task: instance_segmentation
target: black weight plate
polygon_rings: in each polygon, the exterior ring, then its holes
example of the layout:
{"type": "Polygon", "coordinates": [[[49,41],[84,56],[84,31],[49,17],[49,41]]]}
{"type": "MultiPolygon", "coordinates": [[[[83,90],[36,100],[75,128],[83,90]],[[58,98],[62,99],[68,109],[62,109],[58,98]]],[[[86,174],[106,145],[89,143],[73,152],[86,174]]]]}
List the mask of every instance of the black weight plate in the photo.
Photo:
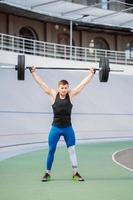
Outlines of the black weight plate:
{"type": "Polygon", "coordinates": [[[102,56],[100,59],[99,66],[99,70],[100,68],[99,73],[99,78],[100,82],[104,82],[105,70],[104,65],[105,67],[104,58],[102,56]]]}
{"type": "Polygon", "coordinates": [[[109,62],[108,58],[104,57],[101,57],[100,59],[99,66],[100,70],[99,71],[99,78],[100,82],[107,82],[108,80],[110,68],[109,67],[109,62]]]}
{"type": "Polygon", "coordinates": [[[105,59],[105,65],[106,71],[104,79],[104,82],[107,82],[109,77],[110,68],[109,67],[109,60],[106,56],[105,59]]]}
{"type": "Polygon", "coordinates": [[[18,80],[25,80],[25,56],[23,55],[18,55],[18,64],[17,69],[18,73],[17,71],[18,76],[18,80]]]}

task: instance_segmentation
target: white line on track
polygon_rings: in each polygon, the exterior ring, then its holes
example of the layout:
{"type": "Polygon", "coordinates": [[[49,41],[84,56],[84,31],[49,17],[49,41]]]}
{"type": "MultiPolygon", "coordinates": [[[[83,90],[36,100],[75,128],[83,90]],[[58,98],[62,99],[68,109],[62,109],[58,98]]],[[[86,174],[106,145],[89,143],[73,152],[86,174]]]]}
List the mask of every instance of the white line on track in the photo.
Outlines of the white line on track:
{"type": "Polygon", "coordinates": [[[125,148],[127,149],[123,149],[119,151],[117,151],[112,154],[112,158],[113,162],[114,162],[118,165],[124,168],[125,169],[130,171],[133,172],[133,169],[130,168],[125,165],[120,163],[121,162],[116,161],[115,156],[116,154],[126,150],[133,149],[131,148],[125,148]]]}

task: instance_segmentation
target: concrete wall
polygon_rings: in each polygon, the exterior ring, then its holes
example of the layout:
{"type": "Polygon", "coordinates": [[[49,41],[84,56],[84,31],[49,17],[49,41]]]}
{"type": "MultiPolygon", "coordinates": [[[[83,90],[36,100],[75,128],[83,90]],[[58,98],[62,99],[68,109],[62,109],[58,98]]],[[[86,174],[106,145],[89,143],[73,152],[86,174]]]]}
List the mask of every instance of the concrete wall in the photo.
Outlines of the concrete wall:
{"type": "MultiPolygon", "coordinates": [[[[132,104],[133,94],[132,90],[133,78],[131,75],[124,73],[119,74],[111,73],[108,83],[100,83],[98,79],[98,75],[97,73],[91,83],[82,91],[80,95],[75,98],[73,102],[73,111],[72,118],[73,126],[76,132],[76,136],[78,139],[97,138],[124,137],[133,137],[133,108],[132,104]]],[[[26,71],[26,81],[16,81],[16,71],[0,69],[0,89],[1,93],[0,98],[0,146],[15,144],[25,143],[46,141],[53,117],[50,99],[34,81],[29,71],[26,71]]],[[[50,87],[57,88],[57,84],[60,79],[67,79],[70,83],[71,88],[75,87],[87,74],[87,72],[81,72],[46,70],[38,70],[38,73],[50,87]]],[[[47,60],[47,58],[41,61],[42,57],[28,56],[26,58],[26,62],[37,62],[34,64],[38,65],[42,62],[47,63],[57,66],[70,66],[70,63],[63,60],[55,59],[47,60]]],[[[72,61],[71,65],[76,66],[82,66],[86,63],[76,62],[72,61]]],[[[12,62],[14,62],[15,56],[12,52],[12,62]]],[[[5,54],[5,57],[11,59],[9,55],[5,54]]],[[[0,51],[0,55],[4,56],[0,51]]],[[[95,66],[90,63],[91,66],[95,66]]]]}

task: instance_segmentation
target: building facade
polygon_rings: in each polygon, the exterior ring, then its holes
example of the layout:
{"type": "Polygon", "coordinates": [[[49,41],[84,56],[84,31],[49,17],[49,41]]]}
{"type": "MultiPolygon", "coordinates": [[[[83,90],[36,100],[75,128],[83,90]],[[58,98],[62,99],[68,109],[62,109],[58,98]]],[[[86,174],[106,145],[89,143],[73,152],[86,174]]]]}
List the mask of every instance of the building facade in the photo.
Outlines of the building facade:
{"type": "MultiPolygon", "coordinates": [[[[70,44],[70,25],[59,22],[59,24],[53,17],[52,21],[42,19],[42,20],[35,17],[29,17],[29,15],[19,15],[19,13],[12,13],[5,10],[0,9],[0,32],[11,35],[18,36],[35,40],[45,41],[53,43],[56,43],[68,45],[70,44]]],[[[92,27],[79,27],[73,24],[73,46],[89,47],[92,41],[94,42],[94,48],[118,51],[125,51],[127,48],[131,50],[133,49],[133,32],[129,31],[117,30],[114,29],[94,26],[92,27]]],[[[121,3],[122,4],[116,4],[112,3],[108,4],[108,0],[83,0],[81,4],[87,5],[98,4],[105,9],[111,9],[119,11],[119,10],[126,9],[127,6],[132,7],[133,2],[129,0],[122,0],[120,1],[126,3],[126,5],[121,3]]],[[[69,0],[70,2],[81,3],[81,0],[69,0]]]]}

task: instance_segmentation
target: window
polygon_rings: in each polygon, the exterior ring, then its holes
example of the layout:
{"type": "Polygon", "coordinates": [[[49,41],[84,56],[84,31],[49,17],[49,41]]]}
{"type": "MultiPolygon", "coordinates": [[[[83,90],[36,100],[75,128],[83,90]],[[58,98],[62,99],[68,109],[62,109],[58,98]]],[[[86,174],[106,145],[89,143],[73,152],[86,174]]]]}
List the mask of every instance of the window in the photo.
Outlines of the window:
{"type": "MultiPolygon", "coordinates": [[[[71,52],[70,51],[70,46],[69,48],[70,42],[70,35],[66,33],[59,33],[57,37],[57,40],[58,44],[68,45],[68,48],[67,45],[65,50],[66,54],[66,59],[68,55],[68,58],[71,52]]],[[[63,52],[64,54],[64,47],[63,46],[59,46],[57,50],[58,56],[61,57],[62,55],[63,52]]],[[[75,43],[73,39],[72,42],[72,46],[75,46],[75,43]]],[[[74,54],[74,48],[72,48],[72,54],[74,54]]]]}
{"type": "Polygon", "coordinates": [[[109,50],[109,48],[110,50],[109,45],[105,39],[101,38],[95,38],[94,41],[94,48],[98,49],[102,49],[109,50]]]}
{"type": "Polygon", "coordinates": [[[34,29],[28,26],[24,26],[26,27],[22,27],[19,32],[20,37],[26,38],[29,39],[38,40],[38,38],[37,34],[34,29]]]}
{"type": "Polygon", "coordinates": [[[101,8],[104,9],[108,9],[108,0],[100,0],[101,4],[101,8]]]}
{"type": "Polygon", "coordinates": [[[99,3],[99,0],[72,0],[71,2],[84,5],[89,5],[87,6],[92,5],[99,3]]]}
{"type": "Polygon", "coordinates": [[[125,0],[125,3],[129,4],[133,4],[133,0],[125,0]]]}
{"type": "Polygon", "coordinates": [[[37,34],[34,29],[28,26],[24,26],[26,27],[22,27],[19,32],[19,36],[25,38],[24,43],[25,44],[20,43],[20,48],[21,46],[24,52],[29,54],[33,54],[35,51],[36,50],[34,45],[33,40],[38,40],[38,38],[37,34]]]}
{"type": "Polygon", "coordinates": [[[128,43],[127,44],[125,50],[126,54],[126,58],[129,59],[133,59],[133,41],[128,43]]]}
{"type": "Polygon", "coordinates": [[[87,0],[87,5],[93,5],[99,3],[99,0],[87,0]]]}
{"type": "MultiPolygon", "coordinates": [[[[125,0],[126,6],[126,8],[128,8],[132,7],[133,8],[133,1],[133,0],[125,0]]],[[[133,10],[132,8],[132,10],[130,10],[127,12],[133,13],[133,10]]]]}
{"type": "MultiPolygon", "coordinates": [[[[70,45],[70,38],[69,34],[65,33],[60,33],[59,35],[58,33],[57,40],[59,44],[70,45]]],[[[74,40],[72,40],[72,46],[75,46],[74,40]]]]}

